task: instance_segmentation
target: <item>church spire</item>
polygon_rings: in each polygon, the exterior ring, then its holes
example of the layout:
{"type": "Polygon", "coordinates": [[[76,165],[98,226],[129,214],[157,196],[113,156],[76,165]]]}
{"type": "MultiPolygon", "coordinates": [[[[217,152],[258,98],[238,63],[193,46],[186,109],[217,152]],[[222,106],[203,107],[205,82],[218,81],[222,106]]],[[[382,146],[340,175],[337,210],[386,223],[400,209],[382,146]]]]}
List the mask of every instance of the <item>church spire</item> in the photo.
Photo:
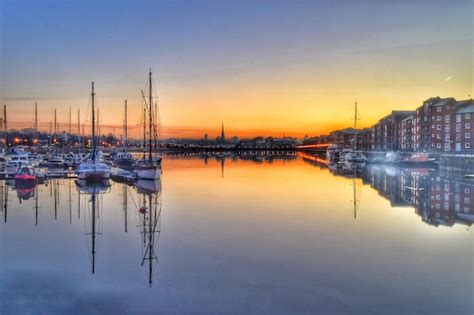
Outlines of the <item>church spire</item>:
{"type": "Polygon", "coordinates": [[[224,125],[222,122],[221,133],[221,139],[224,140],[225,140],[225,138],[224,125]]]}

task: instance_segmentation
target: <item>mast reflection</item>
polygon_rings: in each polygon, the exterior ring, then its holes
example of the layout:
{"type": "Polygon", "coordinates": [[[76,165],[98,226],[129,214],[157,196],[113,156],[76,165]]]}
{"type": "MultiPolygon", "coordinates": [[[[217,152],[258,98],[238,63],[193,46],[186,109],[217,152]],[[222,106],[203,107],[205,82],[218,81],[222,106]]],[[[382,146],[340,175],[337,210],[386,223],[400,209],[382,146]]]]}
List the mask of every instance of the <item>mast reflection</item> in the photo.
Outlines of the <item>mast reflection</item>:
{"type": "Polygon", "coordinates": [[[96,183],[90,183],[84,180],[76,180],[76,186],[79,193],[90,197],[89,202],[91,206],[87,208],[90,209],[90,214],[89,212],[84,216],[85,222],[85,226],[90,225],[90,232],[85,233],[86,239],[88,235],[91,237],[90,244],[91,257],[92,267],[92,274],[95,274],[96,251],[98,238],[102,235],[100,222],[97,222],[100,220],[99,211],[100,213],[100,208],[98,204],[98,196],[105,193],[109,192],[110,184],[108,180],[102,182],[96,183]]]}
{"type": "Polygon", "coordinates": [[[139,199],[140,207],[138,211],[140,225],[138,225],[142,239],[142,253],[143,253],[141,265],[142,267],[147,265],[148,269],[148,282],[150,287],[152,286],[153,278],[153,265],[158,263],[158,246],[161,229],[161,215],[162,207],[161,198],[162,194],[161,187],[161,178],[155,181],[143,180],[138,180],[136,184],[137,193],[139,194],[139,199]]]}

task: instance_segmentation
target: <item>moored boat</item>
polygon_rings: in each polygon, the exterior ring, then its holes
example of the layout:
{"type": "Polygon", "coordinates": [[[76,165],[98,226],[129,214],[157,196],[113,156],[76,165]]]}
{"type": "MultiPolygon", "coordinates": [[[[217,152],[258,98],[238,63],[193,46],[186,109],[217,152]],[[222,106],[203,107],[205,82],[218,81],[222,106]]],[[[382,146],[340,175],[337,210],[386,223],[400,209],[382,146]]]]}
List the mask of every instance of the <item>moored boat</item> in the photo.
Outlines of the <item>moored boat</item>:
{"type": "Polygon", "coordinates": [[[10,160],[8,162],[5,166],[5,173],[10,176],[15,175],[21,167],[26,166],[30,165],[29,164],[28,154],[24,153],[20,154],[13,154],[10,156],[10,160]]]}
{"type": "Polygon", "coordinates": [[[33,168],[29,166],[21,166],[15,175],[15,177],[14,175],[16,185],[21,184],[32,184],[36,183],[37,178],[35,172],[34,168],[33,168]]]}
{"type": "Polygon", "coordinates": [[[115,167],[117,167],[123,169],[129,169],[133,168],[135,161],[132,154],[128,152],[118,152],[115,156],[113,163],[115,167]]]}
{"type": "Polygon", "coordinates": [[[96,182],[110,179],[110,167],[106,164],[100,161],[97,152],[96,146],[95,125],[95,112],[94,101],[95,95],[94,86],[94,82],[92,82],[92,89],[91,93],[92,99],[92,150],[91,159],[79,165],[78,169],[76,171],[77,175],[79,179],[88,181],[92,182],[96,182]]]}
{"type": "Polygon", "coordinates": [[[142,179],[153,180],[159,179],[161,175],[161,157],[157,158],[159,159],[147,160],[140,160],[136,162],[135,170],[138,178],[142,179]]]}
{"type": "Polygon", "coordinates": [[[135,181],[136,179],[136,175],[131,172],[118,168],[112,168],[111,171],[111,178],[116,181],[121,182],[125,182],[130,183],[135,181]]]}
{"type": "Polygon", "coordinates": [[[154,150],[156,150],[156,126],[154,120],[153,100],[152,87],[152,73],[150,69],[149,76],[149,92],[148,105],[145,100],[145,106],[143,123],[144,131],[144,150],[146,147],[146,140],[147,128],[149,136],[148,139],[148,157],[144,154],[143,159],[136,162],[135,165],[135,171],[139,179],[156,180],[160,178],[161,174],[161,164],[162,158],[159,156],[154,156],[154,150]],[[146,117],[146,113],[148,113],[148,129],[147,126],[146,117]],[[153,146],[153,141],[154,143],[154,149],[153,146]]]}

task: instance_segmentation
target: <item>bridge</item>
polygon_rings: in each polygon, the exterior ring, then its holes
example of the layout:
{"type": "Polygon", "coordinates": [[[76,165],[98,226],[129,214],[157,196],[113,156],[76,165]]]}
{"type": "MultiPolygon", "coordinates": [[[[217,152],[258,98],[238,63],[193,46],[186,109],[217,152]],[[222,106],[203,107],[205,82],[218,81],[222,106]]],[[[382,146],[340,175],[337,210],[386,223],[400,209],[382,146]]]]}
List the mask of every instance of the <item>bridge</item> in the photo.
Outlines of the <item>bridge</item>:
{"type": "Polygon", "coordinates": [[[309,144],[297,145],[296,148],[297,150],[306,151],[310,151],[325,152],[326,150],[330,145],[330,143],[324,143],[322,144],[309,144]]]}

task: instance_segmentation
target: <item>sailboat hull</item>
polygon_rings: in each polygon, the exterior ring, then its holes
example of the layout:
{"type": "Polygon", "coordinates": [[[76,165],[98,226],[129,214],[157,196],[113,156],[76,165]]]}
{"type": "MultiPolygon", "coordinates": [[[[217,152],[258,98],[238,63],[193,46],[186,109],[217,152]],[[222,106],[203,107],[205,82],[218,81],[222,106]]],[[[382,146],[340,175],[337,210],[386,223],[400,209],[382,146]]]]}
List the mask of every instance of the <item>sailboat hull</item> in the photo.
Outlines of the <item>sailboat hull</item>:
{"type": "Polygon", "coordinates": [[[103,163],[95,162],[88,162],[80,165],[76,172],[79,179],[89,181],[100,181],[109,179],[111,173],[109,167],[103,163]]]}
{"type": "Polygon", "coordinates": [[[78,175],[78,179],[90,181],[97,181],[97,182],[111,178],[110,177],[110,172],[90,172],[86,173],[79,173],[78,175]]]}
{"type": "Polygon", "coordinates": [[[154,168],[146,169],[139,170],[136,170],[137,176],[139,179],[154,180],[159,179],[161,175],[161,169],[158,167],[154,168]]]}

